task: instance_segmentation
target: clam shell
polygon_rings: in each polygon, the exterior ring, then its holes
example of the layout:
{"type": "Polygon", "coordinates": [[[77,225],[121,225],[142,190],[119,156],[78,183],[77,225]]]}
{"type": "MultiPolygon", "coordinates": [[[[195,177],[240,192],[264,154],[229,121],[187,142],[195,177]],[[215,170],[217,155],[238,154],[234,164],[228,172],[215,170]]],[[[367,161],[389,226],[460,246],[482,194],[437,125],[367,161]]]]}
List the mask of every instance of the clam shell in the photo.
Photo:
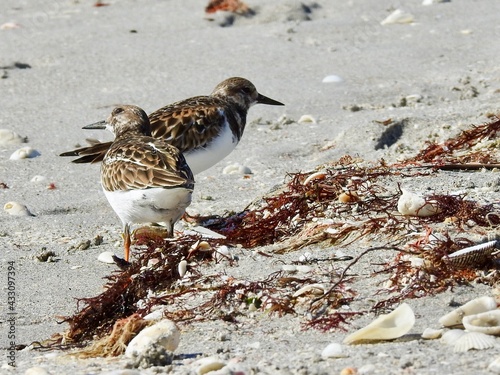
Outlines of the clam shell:
{"type": "Polygon", "coordinates": [[[326,290],[325,286],[322,284],[312,284],[299,288],[293,295],[294,299],[295,298],[302,295],[307,293],[318,294],[323,294],[327,291],[326,290]]]}
{"type": "Polygon", "coordinates": [[[463,317],[463,324],[466,330],[470,332],[479,332],[490,335],[500,335],[500,310],[494,310],[476,314],[463,317]]]}
{"type": "Polygon", "coordinates": [[[459,338],[456,342],[454,346],[454,352],[465,352],[472,349],[481,350],[488,349],[494,347],[496,342],[496,338],[492,336],[483,333],[477,332],[467,332],[459,338]]]}
{"type": "Polygon", "coordinates": [[[403,193],[398,200],[397,207],[400,214],[407,216],[412,216],[425,217],[434,215],[440,212],[439,207],[431,202],[426,201],[423,197],[402,188],[403,193]]]}
{"type": "Polygon", "coordinates": [[[402,336],[408,332],[413,326],[415,322],[415,316],[413,311],[409,305],[404,303],[390,313],[380,316],[367,326],[351,334],[344,339],[343,343],[348,344],[366,340],[373,341],[394,339],[402,336]]]}
{"type": "Polygon", "coordinates": [[[439,321],[440,324],[446,327],[456,326],[462,324],[462,320],[464,316],[477,314],[488,311],[494,310],[498,307],[494,297],[484,296],[470,301],[440,318],[439,321]]]}
{"type": "Polygon", "coordinates": [[[478,267],[483,265],[490,259],[492,254],[496,249],[497,240],[493,240],[485,243],[465,248],[443,257],[443,259],[448,261],[458,268],[474,267],[478,267]]]}
{"type": "Polygon", "coordinates": [[[97,260],[103,263],[110,264],[115,264],[113,257],[115,255],[113,252],[109,251],[106,251],[99,254],[97,260]]]}
{"type": "Polygon", "coordinates": [[[26,206],[20,203],[12,201],[8,202],[4,205],[4,211],[5,211],[9,214],[15,216],[34,216],[29,210],[26,206]]]}

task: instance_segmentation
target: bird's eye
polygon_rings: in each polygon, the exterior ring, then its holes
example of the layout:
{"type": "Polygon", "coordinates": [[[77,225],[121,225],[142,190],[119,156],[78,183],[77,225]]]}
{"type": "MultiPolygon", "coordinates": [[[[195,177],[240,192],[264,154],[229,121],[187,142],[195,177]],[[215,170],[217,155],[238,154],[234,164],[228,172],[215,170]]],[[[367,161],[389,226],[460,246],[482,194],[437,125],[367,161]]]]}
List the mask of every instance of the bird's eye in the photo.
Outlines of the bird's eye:
{"type": "Polygon", "coordinates": [[[118,114],[123,112],[125,110],[121,107],[118,107],[114,109],[112,114],[115,116],[118,115],[118,114]]]}

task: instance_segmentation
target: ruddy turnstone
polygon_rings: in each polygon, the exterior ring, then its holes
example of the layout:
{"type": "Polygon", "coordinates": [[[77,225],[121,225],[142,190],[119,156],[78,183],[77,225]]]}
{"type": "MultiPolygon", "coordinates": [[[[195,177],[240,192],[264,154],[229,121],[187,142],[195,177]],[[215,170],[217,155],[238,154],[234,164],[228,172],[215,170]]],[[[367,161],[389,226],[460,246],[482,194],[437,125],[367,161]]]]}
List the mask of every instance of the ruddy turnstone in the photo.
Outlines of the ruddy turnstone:
{"type": "Polygon", "coordinates": [[[191,202],[191,197],[194,186],[194,180],[193,175],[184,157],[178,149],[164,140],[151,137],[150,123],[146,114],[141,108],[130,105],[123,105],[115,108],[106,122],[108,127],[115,135],[115,139],[105,154],[101,166],[101,181],[104,192],[110,204],[123,223],[124,253],[124,259],[128,262],[130,251],[130,224],[161,222],[166,224],[168,233],[172,235],[175,222],[182,216],[191,202]]]}
{"type": "MultiPolygon", "coordinates": [[[[285,105],[277,101],[259,94],[254,85],[246,79],[237,77],[232,77],[218,84],[209,96],[197,96],[168,105],[154,112],[149,115],[152,136],[165,141],[178,148],[184,155],[193,173],[197,174],[211,167],[228,155],[236,147],[242,136],[245,128],[247,112],[251,106],[258,103],[272,105],[285,105]]],[[[61,154],[61,156],[81,156],[74,163],[95,163],[103,160],[104,155],[110,146],[111,142],[98,143],[61,154]]],[[[84,129],[101,129],[106,128],[106,123],[102,121],[84,127],[84,129]]]]}

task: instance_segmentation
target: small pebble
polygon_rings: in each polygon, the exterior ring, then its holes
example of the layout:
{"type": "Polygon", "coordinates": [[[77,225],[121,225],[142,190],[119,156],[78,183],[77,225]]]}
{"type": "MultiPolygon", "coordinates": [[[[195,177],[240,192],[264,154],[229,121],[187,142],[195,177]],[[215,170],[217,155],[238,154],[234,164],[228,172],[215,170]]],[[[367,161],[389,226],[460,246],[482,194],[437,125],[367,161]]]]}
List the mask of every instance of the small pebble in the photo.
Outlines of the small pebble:
{"type": "Polygon", "coordinates": [[[41,155],[38,151],[28,146],[19,149],[15,151],[11,155],[9,159],[12,160],[18,160],[30,158],[34,158],[41,155]]]}

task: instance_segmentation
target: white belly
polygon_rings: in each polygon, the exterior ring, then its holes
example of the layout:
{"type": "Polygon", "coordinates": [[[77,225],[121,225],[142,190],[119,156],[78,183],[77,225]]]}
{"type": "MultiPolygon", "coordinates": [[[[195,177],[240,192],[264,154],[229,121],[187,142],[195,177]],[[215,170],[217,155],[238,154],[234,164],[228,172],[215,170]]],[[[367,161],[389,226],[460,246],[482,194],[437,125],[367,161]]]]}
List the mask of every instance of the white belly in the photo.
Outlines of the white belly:
{"type": "Polygon", "coordinates": [[[223,159],[232,152],[238,143],[237,139],[233,134],[228,124],[226,123],[220,135],[215,139],[205,148],[199,148],[191,152],[184,154],[186,160],[194,175],[202,172],[211,167],[223,159]]]}
{"type": "Polygon", "coordinates": [[[156,188],[150,188],[152,189],[120,191],[103,191],[113,209],[120,218],[123,224],[130,223],[139,223],[164,222],[172,225],[184,214],[185,210],[191,202],[192,191],[184,188],[174,188],[170,189],[156,188]]]}

